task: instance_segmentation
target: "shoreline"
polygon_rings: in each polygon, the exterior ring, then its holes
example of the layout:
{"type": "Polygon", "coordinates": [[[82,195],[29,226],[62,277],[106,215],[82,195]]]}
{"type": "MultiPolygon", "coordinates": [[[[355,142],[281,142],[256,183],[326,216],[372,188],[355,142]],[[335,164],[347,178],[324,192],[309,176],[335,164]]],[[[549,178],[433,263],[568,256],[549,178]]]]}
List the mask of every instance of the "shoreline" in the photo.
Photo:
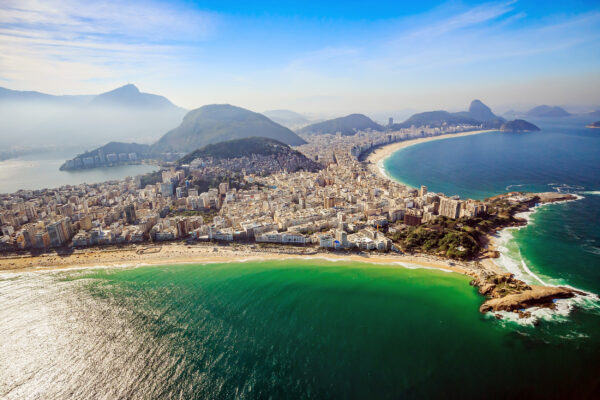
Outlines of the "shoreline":
{"type": "Polygon", "coordinates": [[[213,243],[185,244],[176,242],[147,246],[130,246],[111,250],[100,248],[76,251],[68,255],[44,254],[35,256],[19,255],[0,258],[0,272],[7,273],[16,272],[47,271],[125,266],[191,264],[224,263],[256,261],[286,260],[291,259],[304,260],[317,259],[334,262],[341,261],[374,264],[395,264],[400,267],[434,269],[474,277],[476,266],[474,262],[453,261],[434,256],[417,254],[411,255],[400,255],[387,253],[363,254],[320,251],[313,248],[299,247],[297,252],[290,252],[288,247],[283,247],[258,250],[248,245],[236,245],[222,246],[213,243]],[[140,254],[140,249],[152,251],[140,254]]]}
{"type": "MultiPolygon", "coordinates": [[[[539,205],[531,206],[524,213],[528,214],[525,224],[521,226],[508,226],[486,236],[487,245],[479,260],[481,267],[481,271],[471,271],[467,275],[476,277],[471,284],[479,288],[479,292],[486,299],[479,310],[483,313],[492,313],[497,319],[508,318],[513,313],[517,313],[519,319],[531,320],[531,312],[523,310],[536,306],[553,309],[557,307],[555,302],[560,299],[568,299],[579,296],[596,296],[593,294],[570,287],[556,286],[545,282],[527,268],[523,273],[538,283],[530,285],[514,277],[514,272],[508,271],[507,267],[496,261],[501,258],[488,255],[492,253],[499,254],[499,240],[502,232],[508,232],[512,229],[518,229],[529,225],[530,216],[542,207],[550,204],[563,203],[582,199],[580,195],[571,195],[575,198],[559,201],[543,199],[539,205]],[[507,284],[515,286],[520,290],[514,294],[503,294],[496,291],[496,287],[507,284]]],[[[385,160],[400,150],[420,143],[498,131],[496,130],[479,130],[450,135],[443,135],[393,143],[377,149],[367,156],[365,161],[372,172],[381,177],[412,187],[387,173],[383,164],[385,160]]]]}
{"type": "Polygon", "coordinates": [[[392,143],[378,148],[370,153],[365,160],[371,170],[372,171],[382,177],[387,179],[391,179],[410,187],[411,186],[388,175],[383,166],[383,162],[393,154],[398,151],[418,144],[433,141],[442,140],[479,134],[494,132],[498,132],[498,130],[477,130],[475,131],[469,131],[452,134],[448,134],[415,139],[414,139],[392,143]]]}

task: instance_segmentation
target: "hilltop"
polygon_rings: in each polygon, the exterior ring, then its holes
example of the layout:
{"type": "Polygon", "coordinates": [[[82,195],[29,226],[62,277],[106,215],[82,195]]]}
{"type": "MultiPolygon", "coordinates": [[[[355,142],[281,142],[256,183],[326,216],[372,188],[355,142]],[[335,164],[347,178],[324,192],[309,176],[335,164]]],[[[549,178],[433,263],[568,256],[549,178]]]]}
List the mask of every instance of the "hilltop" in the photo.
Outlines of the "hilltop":
{"type": "Polygon", "coordinates": [[[204,158],[211,157],[215,159],[226,159],[242,157],[251,157],[252,155],[271,156],[295,156],[306,157],[301,153],[293,149],[289,146],[283,143],[273,139],[261,137],[251,137],[247,138],[237,139],[207,145],[190,153],[183,157],[177,163],[184,164],[191,162],[194,158],[204,158]]]}
{"type": "Polygon", "coordinates": [[[289,145],[299,145],[307,143],[289,129],[278,124],[261,114],[238,107],[226,104],[217,104],[200,107],[187,113],[179,126],[163,135],[152,147],[153,152],[157,153],[166,152],[184,152],[202,147],[209,144],[230,140],[256,136],[274,139],[289,145]]]}
{"type": "Polygon", "coordinates": [[[128,84],[116,89],[95,96],[90,103],[90,106],[95,107],[126,107],[152,109],[169,108],[178,108],[166,98],[162,96],[140,92],[138,88],[132,84],[128,84]]]}
{"type": "Polygon", "coordinates": [[[299,133],[307,135],[320,134],[334,134],[338,132],[345,136],[350,136],[359,131],[370,130],[379,131],[384,130],[382,126],[376,123],[366,116],[362,114],[350,114],[350,115],[321,122],[306,126],[299,131],[299,133]]]}
{"type": "Polygon", "coordinates": [[[178,161],[179,165],[188,164],[197,159],[211,159],[214,164],[222,166],[227,170],[237,172],[246,169],[248,173],[259,169],[263,172],[272,172],[284,170],[292,172],[300,169],[310,171],[315,171],[322,168],[319,164],[309,159],[300,152],[283,143],[273,139],[262,137],[249,137],[221,142],[207,145],[186,155],[178,161]],[[233,162],[236,158],[239,162],[233,162]]]}
{"type": "Polygon", "coordinates": [[[4,103],[8,103],[10,102],[23,104],[30,103],[41,103],[73,105],[78,104],[85,104],[92,100],[94,96],[92,95],[52,95],[34,91],[18,91],[0,87],[0,102],[4,103]]]}
{"type": "Polygon", "coordinates": [[[502,117],[495,115],[489,107],[479,100],[475,99],[471,103],[468,111],[455,113],[454,115],[458,116],[462,116],[476,120],[484,123],[493,124],[497,124],[501,123],[505,121],[502,117]]]}

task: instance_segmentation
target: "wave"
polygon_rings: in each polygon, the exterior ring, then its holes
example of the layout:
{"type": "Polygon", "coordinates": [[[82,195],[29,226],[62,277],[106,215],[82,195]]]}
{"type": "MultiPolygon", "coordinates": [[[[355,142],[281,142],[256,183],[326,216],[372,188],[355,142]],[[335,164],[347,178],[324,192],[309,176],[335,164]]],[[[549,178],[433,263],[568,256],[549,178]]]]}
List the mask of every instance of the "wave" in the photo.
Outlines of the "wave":
{"type": "MultiPolygon", "coordinates": [[[[555,307],[554,309],[539,307],[534,307],[527,310],[531,315],[522,319],[517,313],[504,311],[492,313],[486,313],[488,318],[496,318],[494,314],[498,314],[501,318],[498,322],[504,326],[514,325],[525,326],[535,326],[541,321],[557,323],[564,323],[569,321],[569,317],[573,309],[577,308],[596,313],[600,313],[600,298],[595,294],[586,292],[586,296],[578,295],[570,299],[558,299],[554,301],[555,307]]],[[[572,339],[579,337],[579,335],[575,335],[572,339]]],[[[567,284],[562,286],[570,287],[567,284]]]]}
{"type": "Polygon", "coordinates": [[[549,186],[556,191],[560,193],[566,192],[568,193],[570,192],[581,191],[585,189],[585,187],[578,185],[571,185],[563,183],[551,183],[547,185],[549,186]]]}
{"type": "Polygon", "coordinates": [[[385,159],[380,159],[382,160],[378,161],[377,166],[382,175],[391,180],[393,179],[385,167],[384,164],[385,159]]]}
{"type": "Polygon", "coordinates": [[[564,322],[575,307],[593,311],[600,312],[600,298],[597,294],[573,287],[566,282],[549,278],[551,282],[543,279],[531,270],[522,254],[518,244],[514,237],[513,232],[535,224],[534,214],[542,207],[583,199],[583,196],[575,194],[576,199],[535,206],[532,210],[515,214],[515,216],[527,220],[527,225],[516,227],[505,228],[495,235],[497,248],[500,254],[499,258],[492,260],[501,268],[513,274],[517,278],[529,284],[538,284],[543,286],[566,287],[583,293],[585,295],[577,295],[570,299],[561,299],[555,300],[555,309],[543,308],[533,308],[528,310],[532,316],[525,318],[520,318],[518,314],[509,312],[493,313],[502,316],[502,324],[511,323],[522,325],[532,326],[541,320],[559,322],[564,322]]]}
{"type": "Polygon", "coordinates": [[[600,191],[584,191],[580,192],[581,194],[594,195],[600,195],[600,191]]]}
{"type": "Polygon", "coordinates": [[[527,186],[527,184],[513,184],[505,187],[505,190],[508,192],[512,191],[511,190],[511,188],[514,188],[527,186]]]}

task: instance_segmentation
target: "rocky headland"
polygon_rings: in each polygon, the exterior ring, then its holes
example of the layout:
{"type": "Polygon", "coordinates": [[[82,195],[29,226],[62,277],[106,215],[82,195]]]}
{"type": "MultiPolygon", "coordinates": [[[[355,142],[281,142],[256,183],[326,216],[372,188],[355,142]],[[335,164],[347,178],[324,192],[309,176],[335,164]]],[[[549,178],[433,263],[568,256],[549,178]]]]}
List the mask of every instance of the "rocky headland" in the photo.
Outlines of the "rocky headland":
{"type": "MultiPolygon", "coordinates": [[[[521,280],[517,279],[510,273],[496,273],[486,269],[477,272],[470,284],[479,288],[478,292],[488,298],[480,307],[481,313],[504,311],[518,313],[521,318],[530,317],[530,313],[526,309],[534,307],[555,309],[555,300],[572,298],[576,295],[587,295],[583,292],[563,286],[549,286],[529,285],[521,280]]],[[[528,211],[536,205],[575,200],[578,198],[572,194],[564,193],[549,192],[540,193],[526,197],[519,205],[511,210],[511,218],[515,213],[528,211]]],[[[528,222],[523,219],[515,218],[508,225],[500,228],[523,226],[528,222]]],[[[498,251],[490,251],[486,255],[493,258],[499,256],[498,251]]],[[[515,195],[510,193],[505,195],[497,196],[497,198],[504,198],[509,195],[515,195]]],[[[497,318],[501,318],[500,314],[495,314],[497,318]]]]}

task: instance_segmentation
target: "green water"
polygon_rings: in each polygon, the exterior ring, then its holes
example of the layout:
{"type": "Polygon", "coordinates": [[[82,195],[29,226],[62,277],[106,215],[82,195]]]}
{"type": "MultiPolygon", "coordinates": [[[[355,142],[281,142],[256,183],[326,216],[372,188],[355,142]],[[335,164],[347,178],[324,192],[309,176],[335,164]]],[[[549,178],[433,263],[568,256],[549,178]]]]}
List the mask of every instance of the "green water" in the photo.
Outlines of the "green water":
{"type": "MultiPolygon", "coordinates": [[[[142,398],[469,398],[504,398],[525,395],[535,398],[591,397],[598,392],[598,339],[587,336],[584,327],[600,323],[599,316],[574,313],[569,324],[543,322],[538,328],[505,323],[479,314],[478,309],[483,300],[463,275],[432,270],[314,260],[285,261],[84,270],[45,276],[49,283],[41,286],[40,293],[60,284],[61,296],[75,299],[66,307],[53,296],[42,296],[10,307],[26,309],[26,319],[39,322],[50,314],[66,339],[56,338],[58,349],[50,345],[50,353],[85,347],[85,357],[58,357],[62,361],[39,367],[62,377],[64,387],[79,398],[125,397],[142,398]],[[68,379],[69,371],[88,371],[68,379]],[[100,375],[92,365],[103,364],[100,375]],[[44,297],[43,308],[37,303],[44,297]]],[[[41,279],[39,275],[1,281],[13,294],[41,279]]],[[[4,327],[2,334],[19,335],[18,326],[30,326],[18,318],[4,327]]],[[[40,384],[34,379],[20,386],[21,393],[37,393],[40,384]]],[[[1,348],[7,360],[23,358],[23,353],[1,348]]]]}

